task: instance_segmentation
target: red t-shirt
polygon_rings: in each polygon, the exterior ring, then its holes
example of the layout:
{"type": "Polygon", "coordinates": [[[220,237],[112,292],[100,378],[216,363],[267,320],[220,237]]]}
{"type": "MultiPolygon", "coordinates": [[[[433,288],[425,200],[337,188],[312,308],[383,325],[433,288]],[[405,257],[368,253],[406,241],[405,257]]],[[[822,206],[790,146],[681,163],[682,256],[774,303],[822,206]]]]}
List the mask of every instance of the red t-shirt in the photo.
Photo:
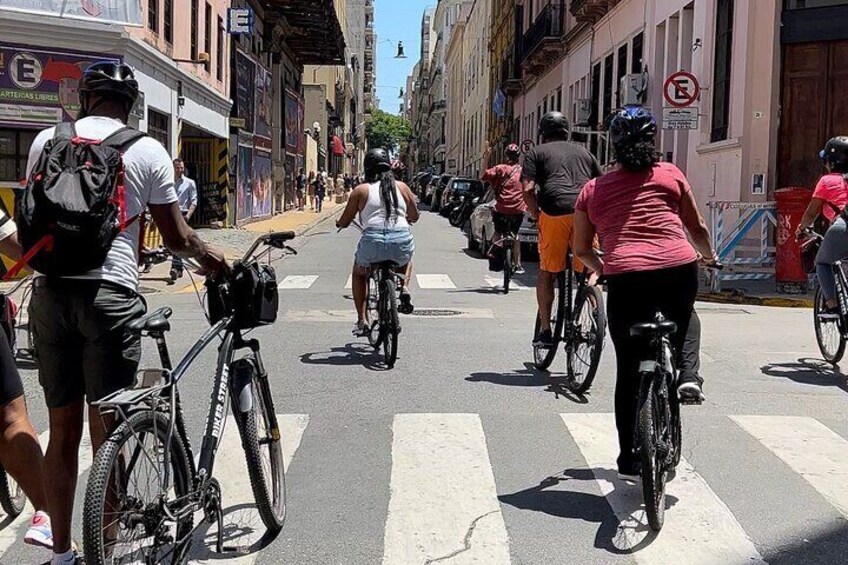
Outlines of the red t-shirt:
{"type": "Polygon", "coordinates": [[[679,266],[695,261],[697,254],[687,238],[680,214],[681,198],[692,190],[683,173],[671,163],[657,163],[651,170],[636,173],[618,169],[590,181],[583,189],[576,203],[576,209],[587,213],[598,234],[603,253],[604,273],[610,275],[638,271],[648,271],[679,266]]]}
{"type": "Polygon", "coordinates": [[[500,164],[486,171],[483,175],[482,180],[491,184],[496,196],[496,202],[495,211],[504,214],[524,214],[526,207],[523,196],[523,189],[521,181],[522,167],[517,165],[500,164]]]}
{"type": "Polygon", "coordinates": [[[815,189],[812,197],[826,201],[823,207],[823,213],[828,221],[832,222],[848,203],[848,186],[841,173],[831,173],[822,176],[815,189]]]}

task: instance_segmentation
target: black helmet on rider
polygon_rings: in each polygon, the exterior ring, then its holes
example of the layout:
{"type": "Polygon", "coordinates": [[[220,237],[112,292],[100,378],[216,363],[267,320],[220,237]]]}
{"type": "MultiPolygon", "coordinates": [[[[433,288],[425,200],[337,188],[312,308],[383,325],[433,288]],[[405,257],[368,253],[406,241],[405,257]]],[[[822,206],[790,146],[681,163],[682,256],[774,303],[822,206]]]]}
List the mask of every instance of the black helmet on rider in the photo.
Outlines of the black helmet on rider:
{"type": "Polygon", "coordinates": [[[570,125],[565,115],[557,111],[552,111],[545,114],[540,121],[538,131],[543,141],[558,140],[564,140],[568,139],[570,129],[570,125]]]}
{"type": "Polygon", "coordinates": [[[608,122],[609,137],[612,144],[616,160],[621,165],[627,170],[637,172],[645,170],[653,166],[658,160],[655,147],[655,140],[657,132],[657,124],[653,115],[641,106],[626,106],[612,115],[608,122]]]}
{"type": "Polygon", "coordinates": [[[123,104],[127,115],[139,97],[139,86],[132,69],[123,63],[105,61],[94,63],[85,69],[79,84],[79,93],[82,115],[89,113],[94,109],[88,107],[90,96],[95,95],[104,100],[115,101],[123,104]]]}
{"type": "Polygon", "coordinates": [[[505,151],[505,155],[508,160],[512,162],[517,162],[520,157],[520,149],[518,145],[513,142],[506,147],[505,151]]]}
{"type": "Polygon", "coordinates": [[[825,148],[820,152],[820,156],[825,165],[829,166],[831,170],[842,173],[848,173],[848,136],[837,136],[830,139],[825,146],[825,148]]]}
{"type": "Polygon", "coordinates": [[[385,172],[391,171],[392,167],[392,161],[387,150],[380,148],[375,148],[369,150],[366,154],[364,160],[364,167],[366,176],[373,177],[385,172]]]}

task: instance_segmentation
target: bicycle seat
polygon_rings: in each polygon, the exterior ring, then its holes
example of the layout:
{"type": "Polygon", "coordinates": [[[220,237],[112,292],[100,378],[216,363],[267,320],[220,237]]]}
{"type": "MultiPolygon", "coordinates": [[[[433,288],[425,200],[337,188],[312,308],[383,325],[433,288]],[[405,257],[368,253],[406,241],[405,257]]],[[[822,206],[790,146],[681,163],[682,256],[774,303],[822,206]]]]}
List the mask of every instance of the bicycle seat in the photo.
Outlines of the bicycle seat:
{"type": "Polygon", "coordinates": [[[127,326],[130,332],[139,333],[145,332],[150,333],[164,333],[171,329],[169,319],[173,312],[170,307],[163,307],[153,312],[143,316],[129,323],[127,326]]]}
{"type": "Polygon", "coordinates": [[[631,336],[638,337],[651,337],[668,335],[677,332],[677,325],[674,321],[664,320],[659,322],[643,323],[632,325],[630,332],[631,336]]]}

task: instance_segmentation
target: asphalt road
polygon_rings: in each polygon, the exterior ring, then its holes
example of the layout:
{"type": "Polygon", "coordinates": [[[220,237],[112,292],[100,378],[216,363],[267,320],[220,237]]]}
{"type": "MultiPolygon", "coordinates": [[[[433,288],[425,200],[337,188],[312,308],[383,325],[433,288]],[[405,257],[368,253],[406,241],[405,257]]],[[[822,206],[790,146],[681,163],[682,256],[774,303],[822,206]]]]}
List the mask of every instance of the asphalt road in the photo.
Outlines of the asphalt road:
{"type": "MultiPolygon", "coordinates": [[[[290,462],[287,474],[288,514],[283,533],[260,550],[262,527],[252,509],[234,426],[228,426],[216,474],[224,486],[228,545],[242,547],[239,553],[212,555],[198,532],[192,562],[316,564],[622,564],[834,564],[848,561],[848,381],[818,359],[809,311],[740,306],[699,305],[704,327],[703,366],[708,402],[684,410],[684,462],[670,486],[665,529],[658,535],[649,535],[641,509],[641,490],[614,477],[616,448],[612,415],[614,352],[608,341],[596,384],[585,399],[556,393],[555,378],[528,369],[535,297],[530,288],[503,295],[491,288],[485,262],[464,250],[464,236],[440,217],[425,213],[416,233],[414,301],[421,315],[404,318],[396,369],[385,372],[363,341],[351,338],[352,304],[346,284],[358,234],[319,227],[296,243],[301,254],[276,263],[281,284],[281,318],[273,327],[257,331],[262,341],[290,462]]],[[[184,353],[206,325],[195,295],[160,294],[149,297],[150,307],[168,304],[175,308],[170,343],[174,356],[184,353]]],[[[181,387],[192,436],[198,439],[206,412],[214,360],[210,352],[181,387]]],[[[37,563],[50,555],[21,545],[22,523],[17,520],[0,531],[0,564],[37,563]]],[[[46,414],[34,372],[23,372],[37,429],[46,430],[46,414]]],[[[146,344],[145,365],[154,365],[152,344],[146,344]]],[[[84,463],[77,491],[82,492],[88,473],[84,463]]],[[[520,281],[532,288],[532,269],[520,281]]],[[[553,370],[565,368],[560,358],[553,370]]]]}

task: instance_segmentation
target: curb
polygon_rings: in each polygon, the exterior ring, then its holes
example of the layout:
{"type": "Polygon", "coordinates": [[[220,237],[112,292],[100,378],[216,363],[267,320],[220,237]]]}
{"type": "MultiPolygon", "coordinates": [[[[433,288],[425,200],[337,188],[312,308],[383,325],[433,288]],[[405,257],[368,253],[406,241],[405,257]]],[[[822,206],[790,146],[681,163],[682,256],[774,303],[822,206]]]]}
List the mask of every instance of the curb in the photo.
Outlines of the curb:
{"type": "Polygon", "coordinates": [[[326,222],[339,216],[343,213],[345,206],[338,206],[332,213],[317,218],[313,221],[295,230],[295,234],[300,237],[306,234],[326,222]]]}
{"type": "Polygon", "coordinates": [[[723,304],[750,305],[764,306],[786,308],[813,308],[814,304],[812,298],[765,297],[752,296],[743,294],[723,293],[698,293],[697,300],[703,302],[723,304]]]}

